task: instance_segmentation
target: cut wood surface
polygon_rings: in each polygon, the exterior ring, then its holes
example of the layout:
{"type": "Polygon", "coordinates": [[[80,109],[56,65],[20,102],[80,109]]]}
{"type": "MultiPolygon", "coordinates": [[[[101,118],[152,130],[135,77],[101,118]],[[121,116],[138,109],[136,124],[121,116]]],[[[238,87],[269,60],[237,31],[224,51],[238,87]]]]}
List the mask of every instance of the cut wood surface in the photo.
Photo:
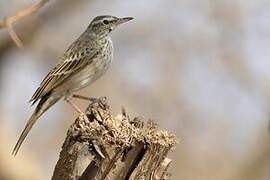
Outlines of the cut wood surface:
{"type": "Polygon", "coordinates": [[[67,136],[61,150],[59,159],[55,168],[52,179],[55,180],[89,180],[93,179],[98,180],[106,179],[111,180],[125,180],[129,179],[134,180],[153,180],[170,179],[170,174],[168,168],[172,161],[167,157],[168,153],[176,143],[176,137],[168,132],[160,130],[155,122],[151,120],[145,122],[143,117],[130,118],[123,107],[121,114],[115,115],[112,113],[106,98],[102,97],[90,103],[89,107],[87,108],[86,113],[88,120],[83,119],[83,117],[79,117],[71,126],[67,132],[67,136]]]}

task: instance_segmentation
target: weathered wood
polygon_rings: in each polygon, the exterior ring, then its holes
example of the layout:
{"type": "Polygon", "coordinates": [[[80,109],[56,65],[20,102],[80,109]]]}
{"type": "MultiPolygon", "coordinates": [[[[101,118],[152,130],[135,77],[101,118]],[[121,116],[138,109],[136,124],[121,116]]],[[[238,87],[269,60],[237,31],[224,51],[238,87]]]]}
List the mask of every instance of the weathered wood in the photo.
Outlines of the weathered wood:
{"type": "Polygon", "coordinates": [[[144,127],[144,119],[139,117],[131,119],[123,108],[121,115],[113,115],[105,97],[98,99],[90,104],[86,111],[89,121],[79,118],[71,125],[61,151],[59,159],[56,165],[52,179],[55,180],[89,180],[93,179],[98,180],[106,179],[113,180],[136,180],[140,179],[151,180],[160,180],[169,178],[169,174],[167,171],[171,161],[167,156],[172,147],[176,144],[176,137],[172,134],[159,130],[156,124],[152,121],[148,121],[144,127]]]}

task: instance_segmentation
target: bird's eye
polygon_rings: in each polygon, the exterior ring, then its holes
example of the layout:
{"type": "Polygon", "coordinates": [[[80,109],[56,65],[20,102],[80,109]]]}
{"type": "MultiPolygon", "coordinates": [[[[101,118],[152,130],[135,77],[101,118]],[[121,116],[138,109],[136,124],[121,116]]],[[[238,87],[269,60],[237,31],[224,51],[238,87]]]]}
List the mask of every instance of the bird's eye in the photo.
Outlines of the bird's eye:
{"type": "Polygon", "coordinates": [[[109,24],[109,21],[107,20],[103,20],[103,22],[105,25],[109,24]]]}

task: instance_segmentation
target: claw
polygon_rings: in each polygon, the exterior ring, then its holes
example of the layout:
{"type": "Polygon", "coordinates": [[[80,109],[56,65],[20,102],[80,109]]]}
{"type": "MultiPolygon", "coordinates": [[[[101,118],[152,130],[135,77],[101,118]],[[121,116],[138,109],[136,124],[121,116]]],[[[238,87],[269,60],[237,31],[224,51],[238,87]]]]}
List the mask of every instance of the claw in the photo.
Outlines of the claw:
{"type": "Polygon", "coordinates": [[[80,118],[83,120],[90,122],[86,114],[85,113],[81,113],[79,117],[80,118]]]}

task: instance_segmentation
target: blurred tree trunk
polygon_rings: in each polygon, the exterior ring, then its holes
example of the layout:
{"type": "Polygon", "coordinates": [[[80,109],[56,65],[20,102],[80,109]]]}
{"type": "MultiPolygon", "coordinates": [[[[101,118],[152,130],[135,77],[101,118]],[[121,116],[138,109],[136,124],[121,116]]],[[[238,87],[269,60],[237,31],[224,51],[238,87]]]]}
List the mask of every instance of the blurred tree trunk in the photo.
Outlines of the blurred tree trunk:
{"type": "Polygon", "coordinates": [[[220,59],[227,69],[228,75],[232,75],[232,77],[238,80],[242,84],[248,84],[251,78],[250,77],[249,69],[247,66],[245,54],[244,49],[245,39],[243,25],[242,26],[245,10],[245,6],[239,1],[233,1],[210,1],[210,18],[213,20],[217,30],[216,44],[216,48],[215,52],[217,52],[218,59],[220,59]]]}

